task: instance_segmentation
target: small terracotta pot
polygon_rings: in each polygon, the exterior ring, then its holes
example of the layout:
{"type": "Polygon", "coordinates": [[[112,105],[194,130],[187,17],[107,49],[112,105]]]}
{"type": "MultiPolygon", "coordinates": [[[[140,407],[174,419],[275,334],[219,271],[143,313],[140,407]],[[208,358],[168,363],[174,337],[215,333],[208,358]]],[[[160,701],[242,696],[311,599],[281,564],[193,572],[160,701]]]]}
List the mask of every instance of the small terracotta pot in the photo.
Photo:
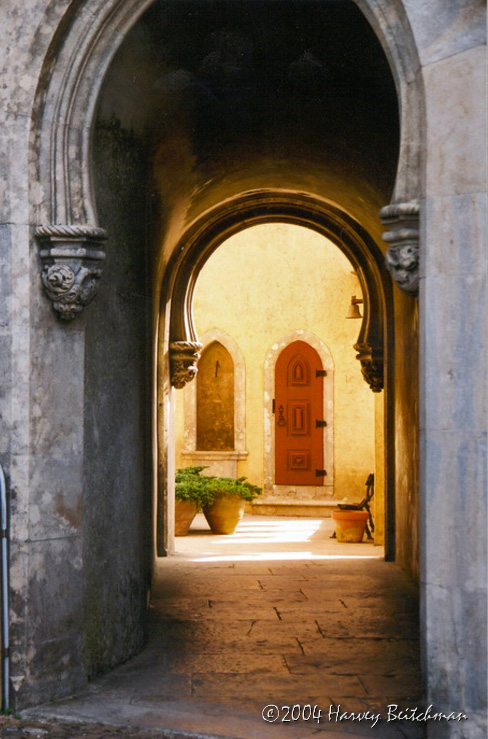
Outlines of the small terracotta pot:
{"type": "Polygon", "coordinates": [[[332,510],[332,516],[335,522],[336,533],[338,542],[358,543],[362,541],[367,521],[369,515],[367,511],[361,510],[339,510],[332,510]]]}
{"type": "Polygon", "coordinates": [[[197,503],[194,501],[187,501],[175,500],[175,536],[183,536],[187,534],[198,509],[197,503]]]}
{"type": "Polygon", "coordinates": [[[204,506],[203,512],[208,523],[213,533],[226,535],[234,533],[238,524],[244,515],[245,501],[238,496],[222,494],[216,498],[211,506],[204,506]]]}

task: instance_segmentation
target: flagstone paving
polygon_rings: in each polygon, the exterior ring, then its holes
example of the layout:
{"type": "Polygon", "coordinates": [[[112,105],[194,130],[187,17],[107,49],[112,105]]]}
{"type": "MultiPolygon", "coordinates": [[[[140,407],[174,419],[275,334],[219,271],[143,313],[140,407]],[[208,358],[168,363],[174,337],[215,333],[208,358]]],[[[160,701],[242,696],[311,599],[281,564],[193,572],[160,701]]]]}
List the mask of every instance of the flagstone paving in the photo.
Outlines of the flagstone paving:
{"type": "MultiPolygon", "coordinates": [[[[138,737],[130,732],[149,730],[161,738],[229,737],[233,739],[305,739],[309,737],[370,736],[417,739],[424,735],[424,722],[392,720],[398,711],[390,706],[421,707],[420,689],[417,588],[398,567],[381,559],[382,550],[369,543],[341,544],[330,538],[332,521],[283,519],[246,516],[236,536],[211,536],[199,516],[193,534],[177,540],[175,555],[159,561],[150,610],[150,640],[144,652],[112,672],[92,682],[88,690],[72,699],[26,711],[24,719],[78,721],[80,732],[96,722],[107,725],[100,736],[111,736],[110,731],[138,737]]],[[[84,737],[84,733],[53,734],[48,736],[84,737]]]]}

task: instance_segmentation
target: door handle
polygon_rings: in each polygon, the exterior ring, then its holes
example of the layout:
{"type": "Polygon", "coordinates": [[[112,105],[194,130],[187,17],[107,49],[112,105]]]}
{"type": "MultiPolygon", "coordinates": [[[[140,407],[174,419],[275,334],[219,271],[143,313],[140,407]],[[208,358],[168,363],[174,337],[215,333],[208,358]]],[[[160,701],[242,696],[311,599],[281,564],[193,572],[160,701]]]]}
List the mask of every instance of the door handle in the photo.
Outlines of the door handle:
{"type": "Polygon", "coordinates": [[[286,420],[284,417],[283,413],[284,409],[283,405],[280,405],[278,410],[278,414],[277,425],[280,426],[285,426],[286,424],[286,420]]]}

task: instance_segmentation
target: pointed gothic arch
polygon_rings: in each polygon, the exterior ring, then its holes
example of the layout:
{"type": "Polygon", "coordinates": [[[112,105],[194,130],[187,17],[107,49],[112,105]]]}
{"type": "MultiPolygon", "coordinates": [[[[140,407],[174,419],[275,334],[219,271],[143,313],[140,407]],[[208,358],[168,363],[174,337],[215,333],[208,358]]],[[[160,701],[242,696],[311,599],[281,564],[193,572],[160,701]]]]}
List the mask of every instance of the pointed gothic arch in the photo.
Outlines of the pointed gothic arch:
{"type": "MultiPolygon", "coordinates": [[[[90,0],[81,7],[73,4],[60,14],[57,31],[54,35],[40,75],[32,113],[32,164],[37,176],[32,180],[33,202],[37,204],[33,220],[40,225],[55,224],[97,225],[97,211],[90,169],[91,130],[97,103],[106,73],[124,38],[142,15],[152,4],[154,0],[90,0]],[[36,193],[38,185],[43,189],[36,193]]],[[[422,191],[420,165],[422,126],[425,109],[418,52],[402,1],[393,3],[387,0],[354,0],[372,27],[386,54],[396,84],[400,107],[401,149],[392,203],[402,203],[419,197],[422,191]]]]}

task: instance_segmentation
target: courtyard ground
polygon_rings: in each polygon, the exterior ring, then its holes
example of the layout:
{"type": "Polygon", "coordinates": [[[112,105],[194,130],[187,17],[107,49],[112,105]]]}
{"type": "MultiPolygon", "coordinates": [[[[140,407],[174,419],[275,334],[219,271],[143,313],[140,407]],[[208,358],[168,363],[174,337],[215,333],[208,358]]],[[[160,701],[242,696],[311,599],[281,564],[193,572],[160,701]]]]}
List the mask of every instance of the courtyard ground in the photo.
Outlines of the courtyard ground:
{"type": "Polygon", "coordinates": [[[369,543],[342,544],[331,538],[331,519],[300,519],[246,516],[234,536],[213,536],[199,515],[190,536],[176,539],[177,553],[172,557],[160,560],[150,609],[150,639],[145,652],[92,683],[82,695],[25,711],[21,723],[13,719],[0,719],[0,736],[62,738],[127,736],[139,739],[150,734],[165,739],[224,737],[235,739],[295,739],[376,736],[391,739],[417,739],[423,736],[424,722],[397,720],[398,709],[421,707],[420,694],[417,588],[395,564],[383,562],[381,549],[369,543]]]}

